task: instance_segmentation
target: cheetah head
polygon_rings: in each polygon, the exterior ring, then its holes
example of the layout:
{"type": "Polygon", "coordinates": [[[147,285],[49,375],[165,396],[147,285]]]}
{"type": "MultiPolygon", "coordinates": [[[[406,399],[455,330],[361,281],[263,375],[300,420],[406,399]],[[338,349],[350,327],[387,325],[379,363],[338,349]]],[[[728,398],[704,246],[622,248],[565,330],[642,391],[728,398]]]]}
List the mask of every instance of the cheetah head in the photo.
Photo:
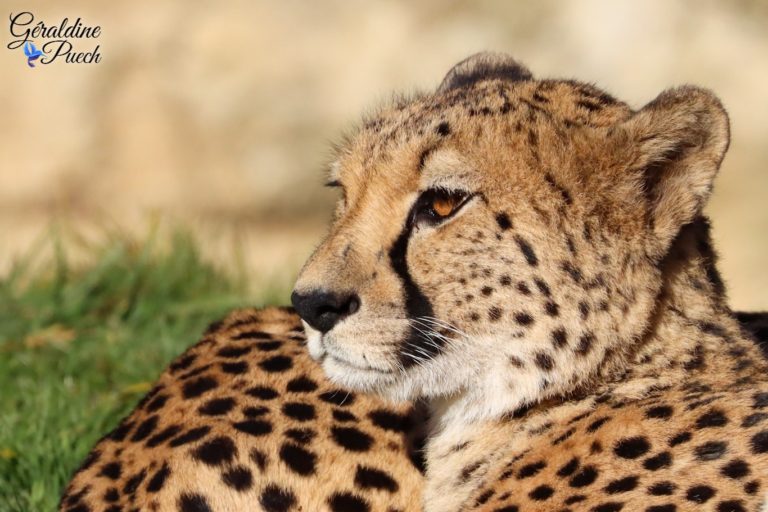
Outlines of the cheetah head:
{"type": "Polygon", "coordinates": [[[621,362],[648,328],[665,277],[660,267],[683,226],[698,219],[729,141],[727,116],[719,101],[708,91],[690,86],[667,90],[637,112],[591,85],[569,80],[535,80],[526,68],[503,55],[477,54],[453,67],[435,92],[397,100],[374,115],[340,145],[327,183],[343,192],[329,234],[304,266],[291,298],[309,332],[309,350],[333,380],[355,389],[378,392],[394,399],[467,399],[478,416],[500,414],[512,407],[570,390],[621,362]]]}

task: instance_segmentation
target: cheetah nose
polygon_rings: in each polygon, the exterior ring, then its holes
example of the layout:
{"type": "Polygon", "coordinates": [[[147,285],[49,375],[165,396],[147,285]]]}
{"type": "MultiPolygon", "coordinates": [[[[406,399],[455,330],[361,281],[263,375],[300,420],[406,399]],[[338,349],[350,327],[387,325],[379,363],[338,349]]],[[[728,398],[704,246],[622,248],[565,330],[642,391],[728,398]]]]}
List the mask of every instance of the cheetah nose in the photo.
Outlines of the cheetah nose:
{"type": "Polygon", "coordinates": [[[291,296],[291,302],[301,318],[314,328],[324,333],[328,332],[341,320],[357,312],[360,306],[360,300],[356,293],[335,293],[322,290],[312,290],[303,294],[294,290],[291,296]]]}

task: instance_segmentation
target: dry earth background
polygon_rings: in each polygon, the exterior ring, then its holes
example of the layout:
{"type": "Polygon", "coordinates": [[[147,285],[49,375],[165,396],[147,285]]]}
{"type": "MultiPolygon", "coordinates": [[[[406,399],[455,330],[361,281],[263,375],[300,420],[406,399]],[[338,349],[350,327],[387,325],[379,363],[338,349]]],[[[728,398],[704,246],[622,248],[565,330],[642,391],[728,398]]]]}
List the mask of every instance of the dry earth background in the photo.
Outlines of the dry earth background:
{"type": "Polygon", "coordinates": [[[142,234],[156,218],[164,225],[190,225],[202,241],[205,252],[223,265],[243,262],[255,287],[268,281],[288,284],[324,230],[334,195],[320,186],[329,145],[365,110],[395,90],[434,87],[452,64],[474,51],[489,49],[513,53],[539,76],[566,76],[590,80],[638,108],[670,84],[695,83],[715,89],[731,113],[733,142],[710,206],[733,306],[743,309],[768,309],[768,93],[768,1],[623,1],[595,0],[507,2],[480,1],[368,2],[233,1],[225,3],[179,0],[161,2],[35,1],[3,1],[3,46],[0,50],[0,276],[17,257],[51,247],[38,244],[55,225],[75,250],[113,230],[142,234]],[[64,16],[102,27],[100,64],[92,65],[57,64],[28,69],[20,50],[7,50],[9,13],[30,10],[38,19],[56,25],[64,16]]]}

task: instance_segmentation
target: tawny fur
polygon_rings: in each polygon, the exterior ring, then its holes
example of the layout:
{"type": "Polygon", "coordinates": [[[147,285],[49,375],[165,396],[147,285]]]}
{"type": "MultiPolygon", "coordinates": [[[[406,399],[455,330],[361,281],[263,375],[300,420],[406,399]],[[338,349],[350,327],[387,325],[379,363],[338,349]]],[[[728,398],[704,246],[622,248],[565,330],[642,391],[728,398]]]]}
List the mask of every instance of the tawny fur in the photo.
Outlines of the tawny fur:
{"type": "Polygon", "coordinates": [[[287,309],[238,310],[211,328],[202,340],[176,359],[134,411],[99,442],[68,485],[59,509],[67,512],[168,511],[190,512],[263,510],[268,512],[293,511],[328,511],[351,506],[355,509],[385,512],[418,510],[423,477],[414,464],[412,438],[419,430],[410,405],[395,406],[365,395],[352,393],[328,382],[318,365],[307,356],[299,318],[287,309]]]}
{"type": "Polygon", "coordinates": [[[637,112],[592,86],[568,80],[534,80],[528,71],[507,57],[487,54],[468,58],[451,71],[435,93],[401,99],[373,115],[341,145],[330,178],[345,190],[329,235],[304,268],[296,291],[322,290],[359,295],[360,307],[324,334],[307,328],[308,350],[324,369],[308,358],[297,316],[282,310],[236,312],[162,375],[158,386],[116,430],[99,443],[64,494],[62,511],[108,510],[238,510],[369,511],[421,510],[431,511],[486,510],[500,512],[539,510],[755,511],[764,506],[768,483],[768,390],[764,318],[730,313],[702,211],[729,140],[727,116],[710,92],[691,87],[670,90],[637,112]],[[469,198],[450,219],[433,225],[408,222],[415,200],[430,187],[465,191],[469,198]],[[432,411],[426,448],[426,480],[415,468],[408,453],[419,428],[409,404],[396,407],[362,390],[399,400],[424,400],[432,411]],[[232,397],[237,405],[216,416],[200,414],[213,398],[232,397]],[[351,403],[328,404],[321,396],[325,391],[351,389],[357,390],[351,403]],[[201,377],[215,380],[214,387],[185,398],[184,386],[201,377]],[[288,382],[306,375],[318,389],[296,394],[288,382]],[[158,492],[150,484],[164,466],[171,470],[158,492]],[[309,451],[313,456],[285,457],[286,444],[309,451]],[[314,417],[299,421],[306,407],[295,410],[295,401],[314,407],[314,417]],[[349,426],[372,439],[365,449],[350,450],[361,438],[349,426]],[[429,315],[411,315],[417,301],[427,302],[429,315]],[[186,443],[173,442],[198,428],[203,435],[186,443]],[[272,400],[259,399],[258,386],[275,390],[272,400]],[[216,438],[230,439],[235,450],[216,448],[216,438]],[[314,461],[312,473],[301,475],[301,462],[314,461]],[[276,356],[290,358],[290,365],[265,363],[276,356]],[[289,429],[312,429],[310,436],[289,429]]]}
{"type": "Polygon", "coordinates": [[[341,146],[330,178],[345,190],[329,235],[305,266],[296,286],[297,298],[319,291],[356,295],[359,306],[325,333],[309,330],[309,347],[333,382],[396,399],[425,399],[432,409],[424,505],[427,512],[469,510],[758,510],[768,484],[768,364],[729,311],[703,210],[730,139],[726,112],[711,91],[689,86],[665,91],[638,112],[588,84],[567,80],[534,80],[526,69],[505,56],[480,54],[458,64],[435,93],[403,99],[377,113],[341,146]],[[419,197],[432,189],[448,189],[468,199],[444,222],[420,222],[419,197]],[[673,492],[657,497],[650,489],[659,479],[675,483],[673,492]],[[669,405],[669,417],[658,419],[647,410],[669,405]],[[675,434],[690,433],[690,441],[672,443],[675,434]],[[702,455],[715,440],[726,447],[702,455]],[[574,458],[577,469],[559,468],[574,458]],[[630,458],[623,446],[639,446],[630,458]],[[571,481],[580,470],[588,472],[581,480],[571,481]],[[601,417],[605,425],[590,428],[601,417]]]}

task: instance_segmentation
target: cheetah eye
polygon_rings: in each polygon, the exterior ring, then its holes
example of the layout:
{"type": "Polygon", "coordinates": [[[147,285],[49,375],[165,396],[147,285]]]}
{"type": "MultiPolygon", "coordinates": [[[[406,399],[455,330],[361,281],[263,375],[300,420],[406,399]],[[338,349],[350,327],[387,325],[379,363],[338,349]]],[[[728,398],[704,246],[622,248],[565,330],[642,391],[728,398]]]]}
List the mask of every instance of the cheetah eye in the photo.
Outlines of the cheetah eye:
{"type": "Polygon", "coordinates": [[[464,191],[435,188],[423,192],[415,204],[413,216],[413,221],[418,224],[429,224],[433,225],[443,221],[449,218],[457,212],[467,201],[472,196],[464,191]]]}

